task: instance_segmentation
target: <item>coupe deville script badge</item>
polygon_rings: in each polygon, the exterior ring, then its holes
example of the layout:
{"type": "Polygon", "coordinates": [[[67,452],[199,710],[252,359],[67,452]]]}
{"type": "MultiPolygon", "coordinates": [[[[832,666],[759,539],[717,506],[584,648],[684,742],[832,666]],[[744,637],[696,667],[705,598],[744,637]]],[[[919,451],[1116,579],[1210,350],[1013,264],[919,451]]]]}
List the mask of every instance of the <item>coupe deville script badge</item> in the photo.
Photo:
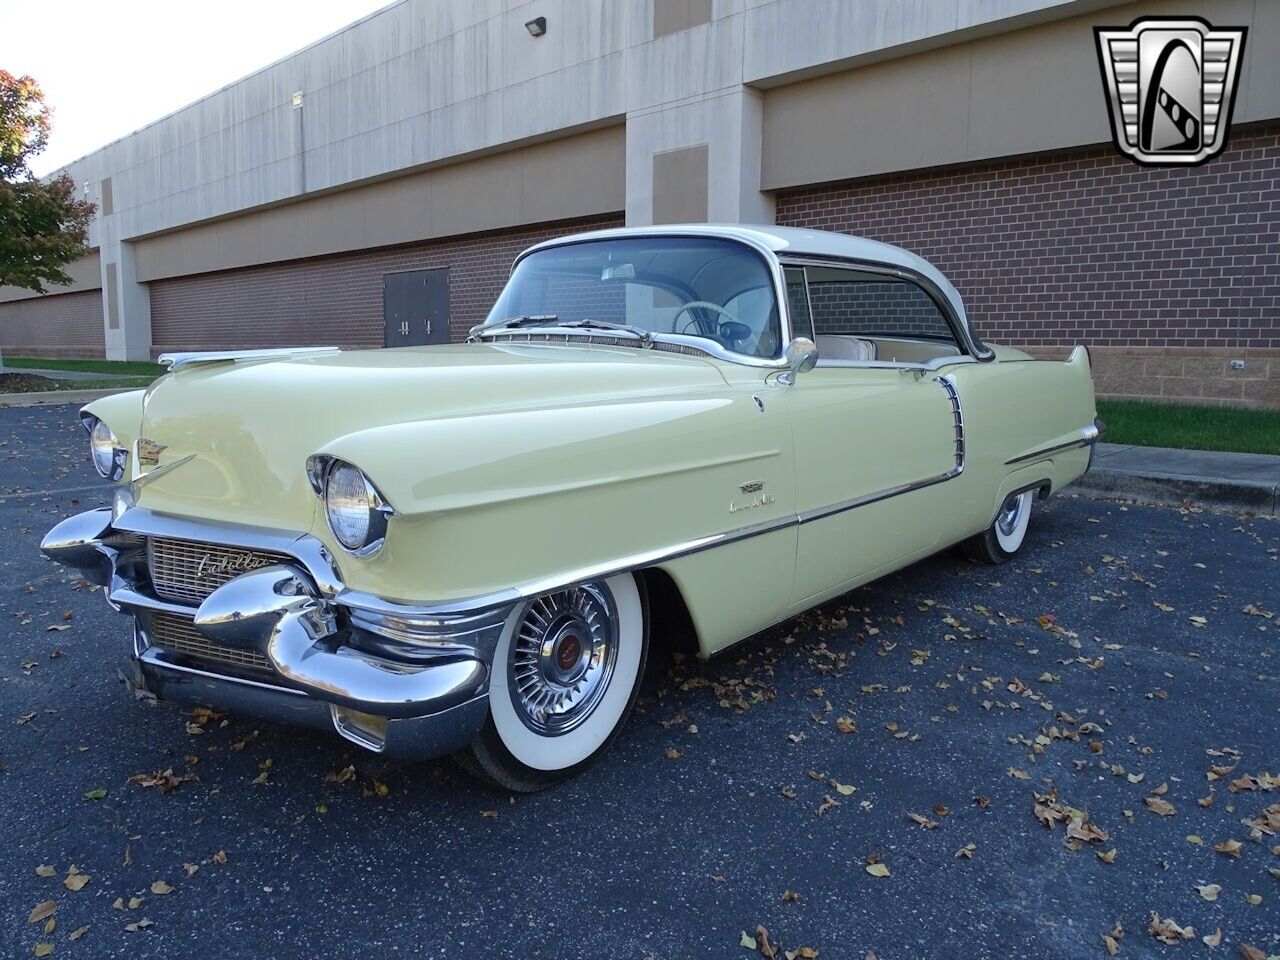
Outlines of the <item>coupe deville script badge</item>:
{"type": "Polygon", "coordinates": [[[760,494],[749,501],[741,502],[731,501],[728,509],[731,514],[755,508],[770,505],[776,501],[772,495],[762,492],[766,483],[761,480],[740,483],[740,491],[745,494],[760,494]]]}
{"type": "Polygon", "coordinates": [[[1119,150],[1142,165],[1198,165],[1221,153],[1226,144],[1246,32],[1246,27],[1216,28],[1198,18],[1152,18],[1136,19],[1128,29],[1095,27],[1104,88],[1108,99],[1113,137],[1119,150]]]}

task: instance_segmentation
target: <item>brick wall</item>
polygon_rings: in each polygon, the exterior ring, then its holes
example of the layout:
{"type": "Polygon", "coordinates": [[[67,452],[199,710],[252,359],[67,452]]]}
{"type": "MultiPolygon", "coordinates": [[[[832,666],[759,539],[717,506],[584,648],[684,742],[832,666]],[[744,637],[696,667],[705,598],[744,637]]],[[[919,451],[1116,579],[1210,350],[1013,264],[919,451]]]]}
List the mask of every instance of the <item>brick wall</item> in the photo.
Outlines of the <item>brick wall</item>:
{"type": "Polygon", "coordinates": [[[912,284],[895,281],[879,282],[863,280],[811,280],[808,289],[815,334],[853,334],[950,337],[952,333],[939,308],[922,289],[912,284]]]}
{"type": "Polygon", "coordinates": [[[1099,393],[1280,407],[1280,125],[1236,131],[1225,153],[1202,167],[1187,169],[1137,167],[1109,146],[988,163],[964,168],[893,175],[779,193],[777,223],[859,234],[904,246],[934,262],[959,287],[977,331],[988,340],[1057,356],[1077,342],[1092,346],[1099,393]],[[1244,370],[1232,369],[1232,360],[1245,360],[1244,370]]]}
{"type": "Polygon", "coordinates": [[[86,290],[0,303],[0,349],[12,356],[61,357],[105,357],[105,347],[101,290],[86,290]]]}
{"type": "Polygon", "coordinates": [[[450,312],[452,340],[462,340],[471,326],[483,320],[505,283],[513,260],[524,248],[548,238],[574,232],[622,225],[622,214],[607,217],[553,223],[413,245],[151,282],[153,352],[303,345],[337,345],[354,349],[384,346],[383,279],[384,273],[442,267],[450,267],[450,312]]]}

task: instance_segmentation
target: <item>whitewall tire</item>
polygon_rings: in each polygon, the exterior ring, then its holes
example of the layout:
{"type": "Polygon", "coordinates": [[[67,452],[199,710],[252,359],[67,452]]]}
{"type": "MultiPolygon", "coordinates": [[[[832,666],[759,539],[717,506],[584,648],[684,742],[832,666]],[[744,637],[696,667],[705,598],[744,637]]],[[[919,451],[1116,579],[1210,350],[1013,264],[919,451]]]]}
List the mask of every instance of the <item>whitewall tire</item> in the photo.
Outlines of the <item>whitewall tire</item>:
{"type": "Polygon", "coordinates": [[[1036,491],[1032,489],[1009,495],[1001,505],[992,524],[983,532],[963,542],[961,546],[966,555],[974,560],[991,564],[1000,564],[1012,558],[1022,546],[1029,524],[1036,491]]]}
{"type": "Polygon", "coordinates": [[[648,642],[647,603],[642,582],[629,573],[580,584],[521,603],[512,613],[497,644],[490,674],[490,714],[480,735],[461,759],[464,767],[508,789],[523,791],[542,789],[576,773],[601,755],[620,731],[634,703],[646,663],[648,642]]]}

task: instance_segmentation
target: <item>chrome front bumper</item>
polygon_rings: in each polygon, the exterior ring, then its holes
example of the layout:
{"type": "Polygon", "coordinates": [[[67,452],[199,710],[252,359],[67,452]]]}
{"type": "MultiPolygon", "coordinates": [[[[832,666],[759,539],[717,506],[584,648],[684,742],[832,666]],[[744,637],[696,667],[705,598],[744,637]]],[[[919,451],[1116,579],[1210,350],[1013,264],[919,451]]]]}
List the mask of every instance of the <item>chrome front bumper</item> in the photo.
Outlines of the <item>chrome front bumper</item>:
{"type": "Polygon", "coordinates": [[[497,640],[515,604],[512,600],[486,606],[416,607],[347,590],[323,544],[307,535],[171,518],[135,507],[92,510],[64,520],[46,535],[40,549],[53,560],[82,571],[86,579],[105,587],[110,606],[135,618],[129,682],[157,698],[207,706],[305,726],[328,727],[365,749],[393,756],[420,759],[443,755],[468,744],[483,724],[488,708],[489,670],[497,640]],[[163,537],[282,554],[291,560],[250,570],[213,589],[197,607],[162,600],[150,586],[144,546],[147,537],[163,537]],[[158,615],[190,619],[197,634],[224,649],[250,651],[270,666],[260,677],[198,661],[153,642],[153,622],[158,615]]]}

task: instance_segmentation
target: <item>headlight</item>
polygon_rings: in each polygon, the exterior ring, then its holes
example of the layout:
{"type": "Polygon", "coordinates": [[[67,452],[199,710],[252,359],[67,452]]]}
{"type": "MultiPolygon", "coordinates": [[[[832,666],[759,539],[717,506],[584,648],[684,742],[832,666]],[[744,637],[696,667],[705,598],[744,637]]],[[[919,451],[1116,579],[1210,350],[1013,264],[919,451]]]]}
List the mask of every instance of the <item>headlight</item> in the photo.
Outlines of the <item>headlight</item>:
{"type": "MultiPolygon", "coordinates": [[[[321,488],[327,522],[332,533],[342,547],[359,556],[370,556],[380,548],[385,537],[390,509],[367,476],[357,467],[339,460],[329,460],[323,467],[321,488]]],[[[314,475],[314,469],[309,464],[309,471],[314,475]]]]}
{"type": "Polygon", "coordinates": [[[91,460],[97,472],[103,477],[117,482],[123,477],[127,460],[127,451],[104,421],[89,414],[83,414],[82,423],[89,435],[91,460]]]}

